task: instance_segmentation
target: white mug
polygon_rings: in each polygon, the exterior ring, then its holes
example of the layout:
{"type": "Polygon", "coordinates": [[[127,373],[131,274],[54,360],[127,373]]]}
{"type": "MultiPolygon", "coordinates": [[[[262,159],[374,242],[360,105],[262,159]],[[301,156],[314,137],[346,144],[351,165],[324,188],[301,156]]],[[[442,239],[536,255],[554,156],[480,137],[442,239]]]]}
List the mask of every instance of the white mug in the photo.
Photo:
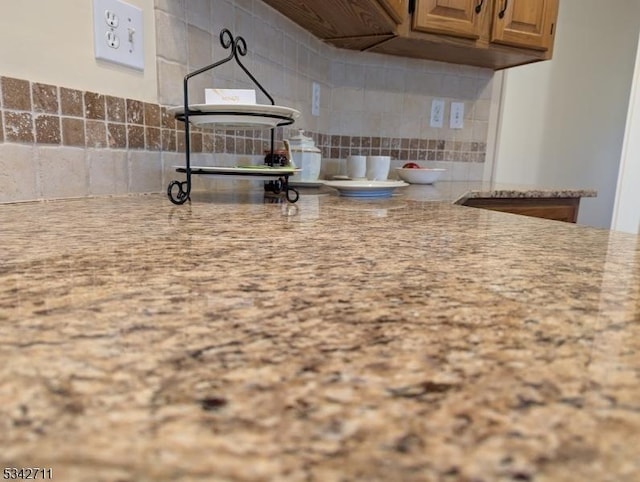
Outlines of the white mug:
{"type": "Polygon", "coordinates": [[[390,168],[390,156],[367,156],[366,163],[366,176],[368,180],[386,180],[388,176],[390,168]]]}
{"type": "Polygon", "coordinates": [[[350,155],[347,159],[347,175],[352,179],[357,180],[366,179],[367,164],[367,160],[366,156],[358,155],[350,155]]]}

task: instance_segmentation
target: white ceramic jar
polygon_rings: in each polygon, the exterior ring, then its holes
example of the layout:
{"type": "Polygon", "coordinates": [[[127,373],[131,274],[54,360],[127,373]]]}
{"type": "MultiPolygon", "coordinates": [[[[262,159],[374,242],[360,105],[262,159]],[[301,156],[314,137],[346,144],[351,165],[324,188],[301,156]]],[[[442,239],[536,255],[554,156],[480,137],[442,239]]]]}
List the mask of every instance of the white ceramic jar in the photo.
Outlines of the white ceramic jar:
{"type": "Polygon", "coordinates": [[[304,135],[304,130],[300,129],[297,135],[288,140],[291,156],[295,166],[301,169],[301,173],[291,176],[291,180],[299,180],[305,182],[309,182],[316,181],[319,176],[321,168],[321,152],[319,148],[315,146],[313,139],[304,135]]]}

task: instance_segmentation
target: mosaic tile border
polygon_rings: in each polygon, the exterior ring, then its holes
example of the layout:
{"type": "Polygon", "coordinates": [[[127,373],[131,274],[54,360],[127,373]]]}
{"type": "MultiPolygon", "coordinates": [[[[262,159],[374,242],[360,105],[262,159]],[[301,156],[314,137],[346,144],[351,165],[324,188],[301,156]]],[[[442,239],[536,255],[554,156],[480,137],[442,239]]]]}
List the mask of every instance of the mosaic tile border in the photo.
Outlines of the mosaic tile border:
{"type": "MultiPolygon", "coordinates": [[[[110,149],[133,149],[169,152],[185,152],[185,136],[182,126],[163,106],[126,98],[122,98],[8,77],[0,77],[0,142],[110,149]]],[[[486,143],[453,141],[437,139],[399,138],[334,135],[307,131],[321,150],[324,158],[343,159],[350,155],[388,155],[397,160],[420,160],[474,162],[485,162],[486,143]]],[[[227,130],[213,131],[194,128],[191,133],[191,149],[193,153],[207,152],[243,155],[262,155],[269,147],[269,130],[227,130]]],[[[275,130],[277,141],[296,135],[298,128],[284,128],[275,130]]]]}

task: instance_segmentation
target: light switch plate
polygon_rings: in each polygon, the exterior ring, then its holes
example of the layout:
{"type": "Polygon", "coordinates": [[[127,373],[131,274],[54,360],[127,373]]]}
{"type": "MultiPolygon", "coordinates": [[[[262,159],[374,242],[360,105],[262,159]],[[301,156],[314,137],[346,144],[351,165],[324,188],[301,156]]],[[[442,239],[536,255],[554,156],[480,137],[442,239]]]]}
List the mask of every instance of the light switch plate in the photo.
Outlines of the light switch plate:
{"type": "Polygon", "coordinates": [[[450,112],[450,128],[455,129],[462,129],[464,124],[464,102],[452,102],[450,112]]]}
{"type": "Polygon", "coordinates": [[[444,115],[445,104],[444,100],[440,99],[433,99],[431,109],[430,126],[433,127],[439,128],[443,127],[443,123],[444,115]]]}
{"type": "Polygon", "coordinates": [[[112,62],[144,71],[144,54],[143,15],[142,10],[137,7],[118,0],[93,0],[94,44],[95,59],[112,62]]]}

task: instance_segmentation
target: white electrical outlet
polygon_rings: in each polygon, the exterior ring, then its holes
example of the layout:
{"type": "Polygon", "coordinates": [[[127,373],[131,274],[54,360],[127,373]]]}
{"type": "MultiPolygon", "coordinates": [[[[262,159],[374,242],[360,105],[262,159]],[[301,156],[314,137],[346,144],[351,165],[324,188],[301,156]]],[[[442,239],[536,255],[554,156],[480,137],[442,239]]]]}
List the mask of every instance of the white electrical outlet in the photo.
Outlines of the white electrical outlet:
{"type": "Polygon", "coordinates": [[[119,19],[118,15],[114,12],[110,10],[105,10],[104,13],[105,22],[109,28],[117,28],[119,25],[119,19]]]}
{"type": "Polygon", "coordinates": [[[444,114],[445,104],[444,100],[440,99],[434,99],[432,102],[430,124],[431,127],[441,128],[444,124],[444,114]]]}
{"type": "Polygon", "coordinates": [[[94,50],[96,59],[108,61],[140,70],[144,70],[143,14],[141,9],[118,0],[93,0],[94,28],[94,50]]]}
{"type": "Polygon", "coordinates": [[[462,129],[464,121],[464,102],[451,102],[450,123],[450,128],[455,129],[462,129]]]}
{"type": "Polygon", "coordinates": [[[313,82],[312,87],[312,116],[320,116],[320,86],[317,82],[313,82]]]}
{"type": "Polygon", "coordinates": [[[114,49],[118,49],[120,45],[120,40],[118,36],[112,31],[110,30],[106,32],[105,38],[106,42],[109,47],[114,49]]]}

